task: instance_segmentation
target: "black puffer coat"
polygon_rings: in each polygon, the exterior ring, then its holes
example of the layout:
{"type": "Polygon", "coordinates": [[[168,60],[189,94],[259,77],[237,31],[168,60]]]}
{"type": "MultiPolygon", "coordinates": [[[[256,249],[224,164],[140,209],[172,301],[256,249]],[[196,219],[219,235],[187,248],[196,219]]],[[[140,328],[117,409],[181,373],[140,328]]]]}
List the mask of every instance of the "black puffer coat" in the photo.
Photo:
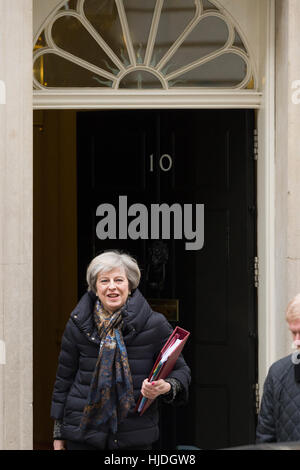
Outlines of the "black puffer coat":
{"type": "Polygon", "coordinates": [[[290,355],[275,362],[270,368],[264,384],[264,391],[258,421],[256,436],[256,443],[273,442],[277,442],[300,441],[300,383],[295,380],[295,366],[292,361],[292,356],[290,355]]]}
{"type": "MultiPolygon", "coordinates": [[[[141,417],[132,409],[124,421],[120,425],[116,434],[107,435],[101,431],[88,431],[83,435],[80,430],[80,423],[83,410],[87,400],[90,384],[98,355],[100,340],[94,322],[93,313],[96,296],[91,292],[87,292],[81,299],[71,315],[64,332],[52,400],[51,413],[51,418],[63,420],[62,431],[63,439],[87,443],[100,449],[106,448],[111,449],[146,446],[157,440],[159,436],[158,419],[158,406],[157,398],[141,417]]],[[[123,312],[123,336],[127,351],[130,369],[132,374],[135,402],[139,397],[143,380],[149,375],[158,354],[164,344],[172,332],[172,328],[163,315],[152,311],[149,305],[137,288],[129,299],[123,312]]],[[[181,382],[182,389],[175,399],[178,405],[187,402],[190,379],[190,370],[181,355],[170,375],[181,382]]]]}

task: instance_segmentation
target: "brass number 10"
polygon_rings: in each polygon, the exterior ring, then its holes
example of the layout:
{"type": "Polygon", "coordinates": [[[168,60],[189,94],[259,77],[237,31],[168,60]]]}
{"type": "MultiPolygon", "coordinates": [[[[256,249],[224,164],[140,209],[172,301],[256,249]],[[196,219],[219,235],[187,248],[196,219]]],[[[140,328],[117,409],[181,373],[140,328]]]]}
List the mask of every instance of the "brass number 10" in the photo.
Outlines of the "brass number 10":
{"type": "MultiPolygon", "coordinates": [[[[172,167],[173,162],[171,156],[167,154],[164,154],[160,157],[159,162],[159,166],[162,171],[169,171],[172,167]],[[166,162],[167,159],[167,164],[166,162]]],[[[151,154],[150,157],[150,172],[153,172],[153,154],[151,154]]]]}

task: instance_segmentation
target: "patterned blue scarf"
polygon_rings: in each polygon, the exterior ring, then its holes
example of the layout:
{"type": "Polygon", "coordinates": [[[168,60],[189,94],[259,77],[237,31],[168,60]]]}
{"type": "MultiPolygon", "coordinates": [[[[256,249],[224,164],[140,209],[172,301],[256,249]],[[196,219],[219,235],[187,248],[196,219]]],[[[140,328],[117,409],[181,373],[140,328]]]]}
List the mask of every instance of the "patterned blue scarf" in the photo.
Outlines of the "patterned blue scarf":
{"type": "Polygon", "coordinates": [[[122,325],[122,316],[120,310],[111,315],[104,310],[98,298],[94,310],[94,317],[98,330],[101,341],[100,346],[99,353],[91,383],[87,403],[84,409],[83,415],[80,426],[83,431],[89,428],[115,433],[118,427],[118,423],[122,422],[126,417],[129,410],[135,406],[133,391],[132,379],[128,361],[127,353],[123,338],[121,329],[122,325]]]}

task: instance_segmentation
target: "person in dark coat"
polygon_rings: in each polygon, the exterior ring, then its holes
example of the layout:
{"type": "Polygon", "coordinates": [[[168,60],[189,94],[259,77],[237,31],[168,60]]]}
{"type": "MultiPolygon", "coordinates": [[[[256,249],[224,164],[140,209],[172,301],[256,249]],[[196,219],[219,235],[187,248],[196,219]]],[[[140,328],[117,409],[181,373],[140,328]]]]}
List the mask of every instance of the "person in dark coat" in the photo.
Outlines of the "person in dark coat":
{"type": "Polygon", "coordinates": [[[300,441],[300,293],[289,302],[286,312],[286,319],[293,338],[292,348],[296,350],[291,354],[275,362],[270,368],[264,384],[264,390],[258,420],[256,435],[256,443],[279,442],[300,441]]]}
{"type": "Polygon", "coordinates": [[[108,251],[94,258],[87,269],[88,290],[83,296],[69,318],[63,335],[51,405],[51,416],[54,420],[54,450],[147,449],[159,438],[158,417],[158,402],[157,398],[174,405],[182,405],[187,402],[190,379],[190,371],[181,354],[168,378],[149,383],[147,378],[161,349],[174,330],[163,315],[152,310],[138,288],[141,274],[136,261],[129,255],[115,251],[108,251]],[[156,399],[141,417],[135,410],[140,393],[147,398],[156,399]]]}

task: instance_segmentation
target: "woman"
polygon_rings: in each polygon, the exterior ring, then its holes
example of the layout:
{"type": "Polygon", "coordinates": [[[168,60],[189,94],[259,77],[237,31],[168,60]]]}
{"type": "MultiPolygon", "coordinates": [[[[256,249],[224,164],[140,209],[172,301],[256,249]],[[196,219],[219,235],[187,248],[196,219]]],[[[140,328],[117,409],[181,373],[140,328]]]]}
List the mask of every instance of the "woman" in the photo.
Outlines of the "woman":
{"type": "Polygon", "coordinates": [[[71,315],[64,332],[52,400],[51,417],[55,420],[54,431],[54,450],[90,449],[150,449],[152,443],[158,439],[158,404],[156,399],[142,416],[135,412],[135,405],[140,395],[153,399],[159,397],[174,404],[182,404],[187,401],[190,371],[183,358],[179,357],[173,370],[167,379],[149,383],[147,379],[159,352],[172,332],[172,328],[163,315],[152,311],[148,303],[137,288],[140,280],[140,270],[135,260],[127,254],[109,250],[94,258],[87,269],[88,291],[83,296],[71,315]]]}

